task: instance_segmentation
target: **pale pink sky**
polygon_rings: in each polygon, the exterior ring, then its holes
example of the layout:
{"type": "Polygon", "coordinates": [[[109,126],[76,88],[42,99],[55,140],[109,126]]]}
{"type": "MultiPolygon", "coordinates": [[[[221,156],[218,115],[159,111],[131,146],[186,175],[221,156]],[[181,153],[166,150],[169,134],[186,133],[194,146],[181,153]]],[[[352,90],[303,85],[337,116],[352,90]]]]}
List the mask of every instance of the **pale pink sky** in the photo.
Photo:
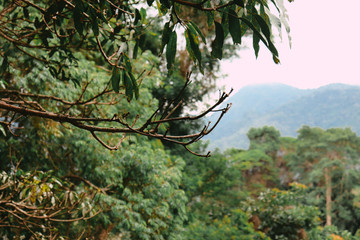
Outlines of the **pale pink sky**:
{"type": "Polygon", "coordinates": [[[281,62],[281,65],[275,65],[269,52],[263,44],[260,48],[259,58],[256,61],[252,48],[245,50],[240,50],[241,58],[222,63],[222,72],[229,76],[220,81],[220,85],[226,85],[226,89],[232,88],[236,91],[242,87],[250,84],[269,83],[279,82],[294,86],[302,89],[311,88],[315,88],[332,83],[343,83],[355,85],[360,85],[360,18],[358,14],[360,7],[360,0],[346,0],[342,1],[328,0],[296,0],[290,4],[285,0],[290,20],[292,44],[292,48],[290,50],[285,30],[283,32],[283,43],[275,44],[278,48],[281,62]]]}

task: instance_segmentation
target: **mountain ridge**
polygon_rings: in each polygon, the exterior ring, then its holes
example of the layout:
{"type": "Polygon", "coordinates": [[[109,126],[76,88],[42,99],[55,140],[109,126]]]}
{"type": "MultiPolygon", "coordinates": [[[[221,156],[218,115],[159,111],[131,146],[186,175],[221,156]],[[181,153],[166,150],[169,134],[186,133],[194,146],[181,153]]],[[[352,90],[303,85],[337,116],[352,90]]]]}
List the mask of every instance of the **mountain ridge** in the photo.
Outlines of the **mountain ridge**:
{"type": "MultiPolygon", "coordinates": [[[[324,86],[314,89],[300,89],[283,84],[266,84],[246,86],[233,95],[227,102],[232,102],[232,107],[219,124],[214,130],[205,140],[210,140],[209,149],[217,147],[222,150],[230,147],[243,148],[247,148],[248,142],[246,134],[251,127],[273,126],[279,130],[283,136],[287,136],[296,137],[296,132],[303,125],[308,125],[312,127],[330,128],[333,127],[351,127],[354,132],[360,133],[360,86],[342,84],[338,83],[324,86]]],[[[216,117],[214,115],[209,118],[210,121],[216,117]]]]}

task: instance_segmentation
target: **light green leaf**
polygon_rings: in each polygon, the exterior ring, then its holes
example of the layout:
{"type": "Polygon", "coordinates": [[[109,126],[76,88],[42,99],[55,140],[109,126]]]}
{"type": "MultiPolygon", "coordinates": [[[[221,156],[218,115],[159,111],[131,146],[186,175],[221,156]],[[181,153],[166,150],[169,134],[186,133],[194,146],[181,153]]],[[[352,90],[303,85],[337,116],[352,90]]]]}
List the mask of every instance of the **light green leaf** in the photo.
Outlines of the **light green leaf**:
{"type": "Polygon", "coordinates": [[[3,126],[1,124],[0,127],[0,132],[5,136],[6,136],[6,132],[3,126]]]}

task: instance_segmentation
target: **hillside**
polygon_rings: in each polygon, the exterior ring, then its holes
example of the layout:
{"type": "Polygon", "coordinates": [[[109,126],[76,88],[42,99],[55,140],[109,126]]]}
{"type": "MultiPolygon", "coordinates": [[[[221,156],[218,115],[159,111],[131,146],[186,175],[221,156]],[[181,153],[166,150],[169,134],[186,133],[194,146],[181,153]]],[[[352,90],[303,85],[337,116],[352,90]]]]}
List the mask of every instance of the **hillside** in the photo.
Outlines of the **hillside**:
{"type": "Polygon", "coordinates": [[[296,136],[296,131],[303,125],[315,126],[323,128],[340,127],[351,127],[355,132],[360,133],[360,87],[340,84],[333,84],[316,89],[308,90],[303,90],[281,84],[272,84],[268,85],[257,85],[244,87],[227,101],[232,103],[232,107],[214,131],[207,139],[210,140],[210,148],[218,147],[222,150],[230,147],[247,148],[248,143],[246,134],[251,127],[261,127],[265,125],[273,126],[280,130],[282,136],[296,136]]]}

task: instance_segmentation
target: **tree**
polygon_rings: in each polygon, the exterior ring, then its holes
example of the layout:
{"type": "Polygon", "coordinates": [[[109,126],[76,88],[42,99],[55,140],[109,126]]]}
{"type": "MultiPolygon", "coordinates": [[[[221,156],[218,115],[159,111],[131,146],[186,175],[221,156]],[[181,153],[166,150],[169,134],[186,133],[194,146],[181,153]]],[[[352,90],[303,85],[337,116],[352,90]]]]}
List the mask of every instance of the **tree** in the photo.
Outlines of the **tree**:
{"type": "Polygon", "coordinates": [[[254,199],[249,199],[247,204],[244,206],[247,208],[256,229],[266,233],[271,239],[308,239],[307,233],[320,224],[318,220],[320,212],[315,206],[309,206],[304,204],[304,197],[306,196],[307,188],[305,185],[294,182],[290,184],[290,189],[286,191],[275,188],[266,190],[265,192],[260,193],[258,197],[254,199]]]}
{"type": "Polygon", "coordinates": [[[261,128],[252,128],[248,131],[247,135],[250,141],[250,145],[249,148],[250,150],[257,149],[261,149],[264,153],[268,155],[273,159],[275,160],[276,155],[278,151],[280,148],[280,132],[273,127],[265,126],[261,128]]]}
{"type": "Polygon", "coordinates": [[[354,219],[357,219],[356,212],[353,208],[354,194],[354,185],[358,180],[358,174],[356,167],[359,163],[359,138],[349,129],[333,129],[323,130],[319,128],[312,128],[305,126],[299,130],[299,134],[296,146],[296,155],[292,155],[289,165],[297,177],[312,188],[313,199],[318,199],[318,203],[325,214],[326,218],[326,225],[331,226],[333,223],[341,229],[347,229],[354,232],[360,227],[353,224],[354,219]]]}
{"type": "MultiPolygon", "coordinates": [[[[187,217],[185,210],[186,196],[180,185],[183,161],[180,157],[167,154],[160,140],[178,144],[193,152],[187,147],[214,129],[208,125],[198,132],[170,134],[168,130],[174,122],[198,120],[212,111],[221,111],[220,119],[230,106],[215,110],[228,96],[225,92],[214,105],[196,117],[177,112],[185,98],[184,92],[190,84],[190,73],[177,79],[175,65],[181,40],[177,41],[180,30],[184,30],[186,53],[193,63],[189,69],[206,73],[208,60],[215,61],[222,58],[227,34],[237,45],[244,34],[252,33],[255,37],[254,46],[257,55],[260,41],[273,53],[275,62],[279,60],[272,40],[268,3],[264,1],[230,1],[211,6],[210,1],[199,3],[183,1],[147,1],[148,7],[141,2],[109,0],[91,1],[76,0],[40,1],[35,0],[7,1],[2,0],[0,6],[0,52],[1,58],[0,77],[0,162],[1,168],[8,176],[19,165],[25,174],[37,175],[36,168],[50,178],[42,180],[39,184],[47,185],[49,179],[57,178],[69,184],[71,190],[89,195],[90,209],[101,209],[100,213],[84,221],[78,221],[77,214],[82,214],[82,203],[88,203],[79,201],[77,207],[59,209],[70,214],[62,218],[73,223],[54,223],[52,218],[39,214],[34,217],[49,220],[48,231],[55,225],[59,232],[44,232],[45,237],[62,236],[69,239],[85,238],[104,239],[110,236],[125,239],[177,239],[187,217]],[[209,35],[199,29],[191,15],[186,18],[188,9],[208,14],[209,35]],[[155,96],[154,88],[165,88],[170,86],[173,79],[179,87],[163,105],[159,100],[162,92],[155,96]],[[159,11],[159,16],[149,17],[153,6],[159,11]],[[159,37],[155,30],[161,22],[164,26],[159,37]],[[121,145],[125,151],[104,151],[103,147],[113,150],[119,149],[121,145]],[[163,56],[156,55],[165,49],[163,56]],[[150,138],[140,138],[139,134],[150,138]],[[210,47],[209,38],[213,40],[210,47]],[[94,139],[101,143],[96,145],[94,139]],[[91,194],[95,189],[95,197],[91,194]]],[[[41,231],[41,221],[33,221],[37,225],[27,224],[27,217],[18,221],[14,228],[8,228],[5,237],[17,237],[19,229],[26,232],[26,237],[39,237],[35,231],[41,231]]],[[[14,202],[28,208],[17,195],[1,195],[1,205],[14,202]]],[[[38,213],[46,213],[49,202],[31,207],[38,213]]],[[[10,214],[17,214],[20,210],[1,211],[1,220],[13,218],[10,214]]],[[[32,196],[28,190],[28,199],[32,196]]]]}
{"type": "MultiPolygon", "coordinates": [[[[147,17],[147,10],[143,4],[138,2],[109,0],[93,1],[74,0],[50,1],[2,1],[0,10],[1,26],[0,36],[2,48],[0,53],[3,59],[1,64],[2,84],[0,107],[1,111],[1,124],[11,132],[19,126],[19,118],[26,116],[38,117],[68,124],[90,132],[95,139],[111,150],[119,148],[119,145],[111,146],[100,139],[99,132],[110,133],[138,134],[180,144],[190,151],[188,145],[198,140],[213,129],[206,126],[198,133],[177,136],[171,135],[161,126],[171,122],[197,120],[212,111],[227,98],[228,94],[222,94],[217,102],[207,110],[197,116],[171,117],[181,103],[167,105],[168,110],[159,115],[159,109],[141,121],[137,118],[129,120],[126,113],[131,112],[131,105],[120,114],[115,112],[104,117],[101,113],[102,108],[115,104],[124,96],[130,103],[141,96],[140,86],[144,76],[151,75],[151,67],[132,68],[139,54],[149,49],[155,52],[150,38],[153,21],[166,21],[162,33],[160,53],[165,49],[166,66],[169,77],[174,70],[178,42],[177,29],[184,28],[187,52],[200,71],[204,70],[202,57],[204,53],[216,59],[221,59],[226,35],[231,35],[234,44],[240,44],[242,36],[249,30],[253,32],[255,54],[258,55],[260,41],[270,50],[276,63],[278,63],[278,53],[272,41],[271,29],[272,25],[270,11],[267,1],[235,1],[221,2],[217,5],[211,5],[210,0],[198,3],[179,0],[163,0],[157,6],[159,14],[155,20],[147,17]],[[67,82],[67,88],[58,95],[54,93],[43,94],[37,86],[24,87],[21,83],[22,79],[32,75],[35,69],[40,69],[48,75],[44,81],[53,89],[59,81],[67,82]],[[85,56],[98,71],[111,76],[92,93],[87,90],[91,80],[77,70],[79,54],[85,56]],[[200,46],[209,46],[203,33],[186,13],[187,9],[207,13],[209,28],[213,29],[215,37],[211,45],[211,55],[208,51],[200,52],[200,46]],[[78,86],[76,96],[68,97],[70,81],[78,86]]],[[[146,2],[150,6],[155,5],[154,1],[150,0],[146,2]]],[[[184,87],[188,85],[190,78],[188,74],[184,87]]],[[[228,110],[228,106],[220,110],[223,114],[228,110]]],[[[277,8],[282,19],[283,11],[277,8]]],[[[181,90],[176,99],[181,99],[181,90]]]]}

